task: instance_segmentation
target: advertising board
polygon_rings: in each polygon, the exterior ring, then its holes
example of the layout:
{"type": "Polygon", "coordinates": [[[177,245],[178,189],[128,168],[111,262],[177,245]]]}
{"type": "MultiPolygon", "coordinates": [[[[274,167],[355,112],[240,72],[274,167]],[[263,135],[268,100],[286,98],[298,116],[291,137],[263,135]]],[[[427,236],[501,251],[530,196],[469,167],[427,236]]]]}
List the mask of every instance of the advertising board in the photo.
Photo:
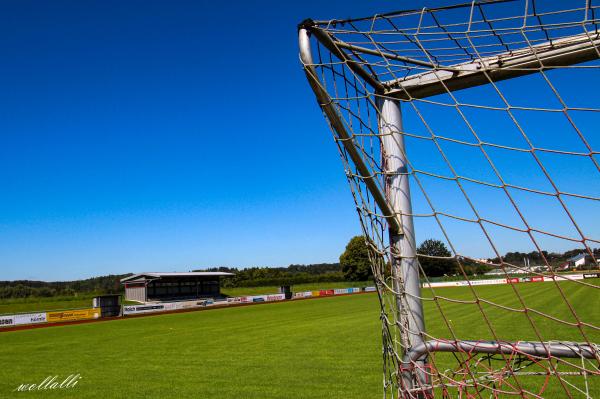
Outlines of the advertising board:
{"type": "Polygon", "coordinates": [[[165,311],[164,305],[160,304],[154,304],[150,305],[139,305],[123,306],[123,314],[125,315],[134,314],[147,313],[165,311]]]}
{"type": "Polygon", "coordinates": [[[8,315],[0,316],[0,328],[4,327],[8,327],[18,325],[38,324],[47,322],[47,317],[46,313],[29,313],[31,314],[26,314],[8,315]]]}
{"type": "Polygon", "coordinates": [[[303,292],[296,292],[294,295],[295,298],[301,298],[312,297],[312,291],[305,291],[303,292]]]}
{"type": "Polygon", "coordinates": [[[4,316],[0,316],[0,328],[5,327],[10,327],[15,325],[15,316],[13,315],[8,315],[4,316]]]}
{"type": "Polygon", "coordinates": [[[47,321],[51,323],[54,322],[75,321],[80,320],[98,319],[101,315],[101,311],[98,307],[97,309],[92,308],[90,309],[83,309],[69,310],[57,312],[47,312],[46,315],[47,321]]]}
{"type": "Polygon", "coordinates": [[[47,313],[31,313],[29,314],[18,314],[14,316],[15,324],[18,325],[34,324],[47,323],[47,313]]]}

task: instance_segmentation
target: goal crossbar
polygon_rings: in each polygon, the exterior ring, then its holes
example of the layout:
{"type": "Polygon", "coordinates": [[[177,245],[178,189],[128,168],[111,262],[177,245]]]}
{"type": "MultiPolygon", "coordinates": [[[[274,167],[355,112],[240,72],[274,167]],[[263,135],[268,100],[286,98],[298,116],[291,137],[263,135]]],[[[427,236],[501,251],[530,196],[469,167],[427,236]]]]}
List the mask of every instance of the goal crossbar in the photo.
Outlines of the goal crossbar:
{"type": "Polygon", "coordinates": [[[445,66],[437,64],[431,60],[425,61],[399,55],[378,48],[372,49],[347,43],[335,37],[316,25],[310,19],[300,24],[300,30],[309,31],[333,54],[372,87],[378,93],[388,97],[403,100],[424,98],[452,91],[459,90],[539,72],[540,69],[550,69],[564,67],[600,58],[600,32],[590,32],[566,37],[487,57],[478,58],[466,63],[445,66]],[[363,68],[366,63],[359,54],[378,56],[388,61],[392,60],[432,70],[426,71],[403,78],[399,78],[386,81],[379,81],[377,76],[363,68]]]}
{"type": "Polygon", "coordinates": [[[525,48],[496,55],[477,59],[471,62],[450,66],[437,66],[434,70],[421,73],[402,79],[397,79],[385,82],[386,95],[397,99],[424,98],[453,91],[536,73],[541,69],[550,69],[577,64],[600,58],[600,33],[589,34],[585,33],[553,41],[530,46],[525,48]]]}

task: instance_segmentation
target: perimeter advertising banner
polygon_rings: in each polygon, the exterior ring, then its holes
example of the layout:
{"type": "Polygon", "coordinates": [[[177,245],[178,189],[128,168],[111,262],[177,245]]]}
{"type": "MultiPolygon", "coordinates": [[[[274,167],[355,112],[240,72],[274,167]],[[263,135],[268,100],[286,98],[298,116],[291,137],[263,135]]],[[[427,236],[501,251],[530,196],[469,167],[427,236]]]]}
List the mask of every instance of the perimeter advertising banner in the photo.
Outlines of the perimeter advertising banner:
{"type": "Polygon", "coordinates": [[[124,306],[123,309],[123,313],[124,315],[144,313],[155,312],[165,311],[166,310],[164,305],[159,305],[153,304],[155,305],[138,305],[124,306]]]}
{"type": "Polygon", "coordinates": [[[85,309],[71,310],[59,312],[47,312],[47,321],[51,323],[54,322],[75,321],[80,320],[98,319],[101,315],[101,309],[85,309]]]}
{"type": "Polygon", "coordinates": [[[357,293],[361,291],[360,288],[345,288],[341,289],[335,289],[334,291],[335,295],[350,294],[357,293]]]}
{"type": "Polygon", "coordinates": [[[15,324],[15,319],[14,321],[15,316],[11,315],[6,315],[8,316],[0,316],[0,328],[3,327],[7,327],[14,326],[15,324]]]}
{"type": "Polygon", "coordinates": [[[126,315],[148,313],[170,311],[203,307],[214,305],[214,299],[205,299],[203,300],[186,301],[174,302],[154,303],[142,305],[128,305],[123,307],[123,314],[126,315]]]}
{"type": "Polygon", "coordinates": [[[42,323],[46,323],[47,320],[46,313],[34,313],[30,314],[24,314],[10,315],[0,316],[0,327],[8,327],[18,325],[37,324],[42,323]]]}
{"type": "Polygon", "coordinates": [[[593,278],[600,278],[600,273],[584,273],[583,276],[584,279],[593,278]]]}
{"type": "Polygon", "coordinates": [[[294,295],[294,297],[298,298],[307,297],[312,297],[312,291],[307,291],[303,292],[296,292],[294,295]]]}
{"type": "Polygon", "coordinates": [[[19,314],[14,316],[15,322],[16,325],[33,324],[47,323],[47,313],[33,313],[31,314],[19,314]]]}

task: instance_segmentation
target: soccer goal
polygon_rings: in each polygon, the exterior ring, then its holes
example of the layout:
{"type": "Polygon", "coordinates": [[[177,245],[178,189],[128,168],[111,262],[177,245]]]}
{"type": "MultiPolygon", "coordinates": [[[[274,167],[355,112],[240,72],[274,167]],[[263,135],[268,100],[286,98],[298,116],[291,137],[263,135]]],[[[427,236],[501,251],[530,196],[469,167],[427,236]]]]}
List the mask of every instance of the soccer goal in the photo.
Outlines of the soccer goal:
{"type": "Polygon", "coordinates": [[[600,58],[599,7],[590,0],[564,1],[496,0],[386,13],[358,19],[320,21],[306,20],[299,25],[300,58],[309,83],[334,135],[368,247],[381,305],[384,397],[395,398],[560,398],[600,398],[600,280],[597,260],[600,254],[600,151],[600,58]]]}

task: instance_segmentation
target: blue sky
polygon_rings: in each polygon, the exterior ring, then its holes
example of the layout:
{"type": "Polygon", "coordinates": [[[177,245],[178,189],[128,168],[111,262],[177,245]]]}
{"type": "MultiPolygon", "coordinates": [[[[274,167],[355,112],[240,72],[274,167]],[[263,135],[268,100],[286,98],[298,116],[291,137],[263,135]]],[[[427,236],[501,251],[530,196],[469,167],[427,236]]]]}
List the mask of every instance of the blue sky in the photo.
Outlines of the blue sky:
{"type": "Polygon", "coordinates": [[[185,270],[216,265],[245,266],[336,261],[348,239],[360,231],[355,211],[334,146],[298,63],[296,25],[305,18],[362,15],[384,7],[385,2],[350,4],[346,1],[258,2],[170,1],[10,1],[0,4],[0,47],[4,56],[0,68],[0,179],[3,188],[0,203],[0,280],[21,278],[55,280],[143,270],[185,270]]]}
{"type": "Polygon", "coordinates": [[[360,232],[354,206],[333,141],[298,63],[296,26],[302,19],[360,16],[400,8],[400,3],[381,1],[223,2],[205,1],[102,1],[8,1],[0,3],[0,48],[4,59],[0,66],[0,236],[0,280],[23,279],[59,280],[147,270],[180,271],[213,266],[283,266],[293,263],[336,262],[349,238],[360,232]]]}

